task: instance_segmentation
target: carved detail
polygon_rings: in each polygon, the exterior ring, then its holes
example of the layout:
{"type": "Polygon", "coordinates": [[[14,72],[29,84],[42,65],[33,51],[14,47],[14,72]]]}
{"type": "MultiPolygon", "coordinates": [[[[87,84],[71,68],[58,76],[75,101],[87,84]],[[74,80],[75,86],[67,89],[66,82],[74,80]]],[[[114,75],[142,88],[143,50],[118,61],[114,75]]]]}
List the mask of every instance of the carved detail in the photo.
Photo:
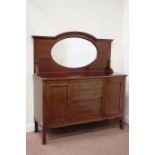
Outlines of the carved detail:
{"type": "Polygon", "coordinates": [[[35,63],[35,71],[36,75],[39,75],[39,71],[38,64],[38,60],[36,60],[35,63]]]}
{"type": "Polygon", "coordinates": [[[113,72],[112,68],[111,67],[110,60],[107,60],[107,64],[105,68],[105,73],[108,74],[112,74],[113,72]]]}

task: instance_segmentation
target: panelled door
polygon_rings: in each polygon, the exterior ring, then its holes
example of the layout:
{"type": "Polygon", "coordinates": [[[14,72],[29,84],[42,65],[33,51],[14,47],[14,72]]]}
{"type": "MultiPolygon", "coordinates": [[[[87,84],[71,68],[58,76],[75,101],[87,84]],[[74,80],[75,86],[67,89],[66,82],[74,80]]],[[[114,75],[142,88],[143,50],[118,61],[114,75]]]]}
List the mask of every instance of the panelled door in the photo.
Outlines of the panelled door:
{"type": "Polygon", "coordinates": [[[121,94],[124,92],[123,87],[123,83],[124,85],[122,78],[116,77],[117,78],[112,77],[114,78],[109,78],[106,80],[105,91],[105,102],[104,100],[105,104],[104,109],[103,108],[105,116],[111,116],[116,115],[122,112],[123,110],[123,98],[124,100],[123,96],[125,95],[121,94]]]}
{"type": "Polygon", "coordinates": [[[48,82],[47,87],[47,119],[47,123],[48,125],[57,126],[64,124],[62,123],[67,123],[69,120],[69,113],[70,95],[70,87],[69,82],[65,81],[55,82],[50,81],[52,82],[48,82]]]}

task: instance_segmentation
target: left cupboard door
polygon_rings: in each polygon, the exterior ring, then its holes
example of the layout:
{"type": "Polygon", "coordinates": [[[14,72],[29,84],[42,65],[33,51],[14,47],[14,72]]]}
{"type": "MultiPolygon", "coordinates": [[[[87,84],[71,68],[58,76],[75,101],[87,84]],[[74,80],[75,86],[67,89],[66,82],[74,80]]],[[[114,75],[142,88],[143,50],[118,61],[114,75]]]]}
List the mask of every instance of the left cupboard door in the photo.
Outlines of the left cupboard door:
{"type": "Polygon", "coordinates": [[[47,123],[49,127],[56,127],[65,125],[69,120],[69,116],[70,98],[70,86],[69,82],[65,81],[53,82],[48,81],[50,82],[47,82],[47,107],[46,109],[47,123]]]}

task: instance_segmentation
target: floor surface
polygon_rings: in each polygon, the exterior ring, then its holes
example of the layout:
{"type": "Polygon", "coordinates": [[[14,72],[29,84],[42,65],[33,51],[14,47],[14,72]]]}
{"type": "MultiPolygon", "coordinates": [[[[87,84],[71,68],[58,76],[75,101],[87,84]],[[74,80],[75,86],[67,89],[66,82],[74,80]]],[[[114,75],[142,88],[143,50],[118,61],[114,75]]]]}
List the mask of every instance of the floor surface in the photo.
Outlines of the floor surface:
{"type": "Polygon", "coordinates": [[[129,136],[129,132],[128,125],[125,125],[125,128],[121,131],[118,124],[118,122],[114,122],[107,121],[103,122],[91,123],[88,124],[65,127],[52,130],[49,130],[47,136],[47,144],[42,146],[41,141],[41,132],[37,133],[27,133],[27,155],[128,155],[129,136]]]}

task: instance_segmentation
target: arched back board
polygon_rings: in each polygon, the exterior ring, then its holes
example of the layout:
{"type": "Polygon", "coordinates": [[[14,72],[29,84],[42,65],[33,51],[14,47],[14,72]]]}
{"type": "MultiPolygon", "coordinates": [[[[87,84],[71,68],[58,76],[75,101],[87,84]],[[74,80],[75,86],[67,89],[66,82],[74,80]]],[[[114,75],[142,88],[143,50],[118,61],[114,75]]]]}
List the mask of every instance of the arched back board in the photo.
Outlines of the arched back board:
{"type": "MultiPolygon", "coordinates": [[[[110,66],[111,52],[111,42],[114,40],[108,39],[98,39],[91,35],[83,32],[67,32],[58,35],[54,37],[44,36],[33,36],[34,44],[34,73],[36,73],[39,75],[46,75],[44,74],[57,75],[63,74],[72,75],[78,75],[96,73],[106,74],[110,74],[113,73],[113,72],[110,66]],[[70,68],[64,67],[60,65],[53,60],[51,56],[51,50],[53,46],[61,40],[65,39],[68,38],[80,38],[85,39],[89,41],[93,44],[94,44],[97,50],[97,56],[95,60],[91,63],[83,67],[75,68],[70,68]]],[[[63,53],[63,48],[62,51],[63,53]]]]}

